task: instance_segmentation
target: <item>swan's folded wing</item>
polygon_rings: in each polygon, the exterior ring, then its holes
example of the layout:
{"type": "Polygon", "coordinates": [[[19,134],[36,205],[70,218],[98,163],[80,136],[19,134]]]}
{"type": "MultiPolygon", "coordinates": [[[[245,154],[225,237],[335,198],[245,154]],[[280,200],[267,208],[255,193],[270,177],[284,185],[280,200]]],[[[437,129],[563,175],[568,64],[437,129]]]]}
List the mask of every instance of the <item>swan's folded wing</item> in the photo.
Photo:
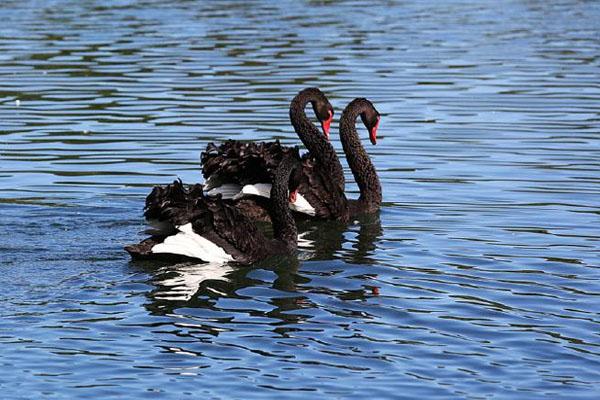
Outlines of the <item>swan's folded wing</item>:
{"type": "MultiPolygon", "coordinates": [[[[145,215],[148,220],[166,221],[181,231],[180,227],[190,223],[195,233],[224,248],[226,252],[235,256],[239,253],[247,253],[264,245],[265,239],[254,223],[249,220],[235,205],[227,202],[219,196],[214,198],[205,196],[202,185],[194,185],[187,188],[178,180],[169,185],[155,187],[147,199],[145,215]]],[[[187,241],[188,237],[183,238],[181,234],[182,240],[187,241]]]]}
{"type": "Polygon", "coordinates": [[[154,255],[172,255],[196,258],[208,262],[223,262],[234,261],[242,263],[250,263],[264,256],[268,240],[248,218],[234,206],[219,198],[211,198],[198,195],[194,186],[189,192],[177,181],[170,185],[156,189],[150,203],[152,215],[169,222],[175,227],[170,234],[153,236],[137,245],[127,246],[126,249],[133,257],[148,258],[154,255]],[[191,191],[196,197],[189,197],[191,191]]]}
{"type": "Polygon", "coordinates": [[[206,208],[198,204],[205,201],[202,185],[198,184],[186,187],[180,180],[175,180],[172,184],[161,186],[155,186],[149,195],[147,196],[144,211],[144,215],[146,219],[154,224],[158,223],[163,226],[166,223],[175,226],[184,225],[192,219],[198,218],[206,208]]]}
{"type": "Polygon", "coordinates": [[[219,199],[208,202],[212,217],[211,226],[202,226],[194,221],[193,226],[195,231],[199,232],[210,230],[219,238],[214,237],[209,233],[209,239],[222,246],[226,251],[234,256],[236,260],[244,262],[253,259],[261,258],[266,250],[265,246],[268,240],[255,224],[234,206],[219,199]]]}
{"type": "Polygon", "coordinates": [[[208,144],[206,149],[201,155],[202,173],[207,183],[207,191],[226,183],[233,183],[241,185],[272,181],[272,173],[285,155],[293,149],[282,145],[278,141],[272,142],[244,142],[229,140],[218,146],[212,143],[208,144]]]}
{"type": "Polygon", "coordinates": [[[233,257],[229,254],[220,246],[209,239],[195,232],[190,223],[177,227],[178,231],[176,234],[166,237],[164,241],[152,247],[152,253],[172,254],[185,256],[202,260],[206,262],[226,262],[233,261],[233,257]]]}

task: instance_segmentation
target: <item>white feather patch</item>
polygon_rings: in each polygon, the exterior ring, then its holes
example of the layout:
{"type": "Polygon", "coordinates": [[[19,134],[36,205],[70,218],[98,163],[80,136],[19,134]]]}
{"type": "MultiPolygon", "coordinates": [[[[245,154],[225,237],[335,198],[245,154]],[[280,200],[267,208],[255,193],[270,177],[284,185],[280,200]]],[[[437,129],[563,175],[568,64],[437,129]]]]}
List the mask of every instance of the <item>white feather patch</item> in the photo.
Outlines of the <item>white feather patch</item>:
{"type": "MultiPolygon", "coordinates": [[[[267,183],[260,183],[256,184],[250,185],[245,185],[242,189],[240,193],[233,198],[238,199],[244,196],[251,195],[259,196],[267,198],[270,198],[271,184],[267,183]]],[[[316,210],[312,206],[306,199],[306,198],[299,193],[297,193],[296,200],[294,203],[289,203],[291,209],[295,211],[313,216],[317,215],[316,214],[316,210]]]]}
{"type": "Polygon", "coordinates": [[[316,215],[316,211],[306,199],[306,198],[299,193],[297,193],[296,200],[294,203],[290,203],[290,208],[295,211],[313,216],[314,216],[316,215]]]}
{"type": "Polygon", "coordinates": [[[239,194],[234,198],[236,199],[243,198],[241,197],[253,195],[268,198],[270,198],[271,184],[267,183],[259,183],[255,184],[249,184],[244,186],[239,194]]]}
{"type": "Polygon", "coordinates": [[[168,237],[162,243],[155,245],[152,249],[152,253],[165,253],[185,256],[200,259],[207,262],[224,262],[233,261],[233,257],[224,251],[224,249],[193,231],[191,223],[176,227],[180,231],[176,234],[168,237]]]}
{"type": "Polygon", "coordinates": [[[234,199],[238,195],[239,195],[242,190],[242,186],[237,184],[230,183],[224,184],[220,186],[215,187],[205,193],[209,196],[215,196],[221,194],[223,199],[234,199]]]}

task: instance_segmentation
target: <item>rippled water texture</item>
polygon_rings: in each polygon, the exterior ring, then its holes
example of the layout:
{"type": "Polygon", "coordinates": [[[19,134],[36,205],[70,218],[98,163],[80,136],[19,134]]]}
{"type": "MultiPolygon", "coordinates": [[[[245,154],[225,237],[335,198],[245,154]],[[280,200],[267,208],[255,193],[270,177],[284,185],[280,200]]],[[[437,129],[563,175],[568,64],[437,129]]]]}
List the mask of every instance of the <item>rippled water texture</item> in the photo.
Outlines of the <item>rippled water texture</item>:
{"type": "MultiPolygon", "coordinates": [[[[597,399],[600,394],[600,180],[600,3],[593,1],[299,1],[265,2],[3,0],[0,4],[0,350],[0,396],[9,399],[138,398],[260,398],[597,399]],[[306,224],[299,257],[269,260],[251,268],[185,264],[131,263],[122,246],[143,238],[142,205],[151,186],[180,177],[187,182],[199,181],[199,153],[209,141],[231,138],[297,142],[286,112],[292,95],[305,86],[320,86],[329,96],[338,117],[353,97],[370,97],[382,114],[379,144],[368,147],[385,189],[381,215],[344,225],[306,224]]],[[[356,185],[349,184],[350,197],[357,197],[356,185]]],[[[335,147],[342,151],[337,135],[332,135],[335,147]]]]}

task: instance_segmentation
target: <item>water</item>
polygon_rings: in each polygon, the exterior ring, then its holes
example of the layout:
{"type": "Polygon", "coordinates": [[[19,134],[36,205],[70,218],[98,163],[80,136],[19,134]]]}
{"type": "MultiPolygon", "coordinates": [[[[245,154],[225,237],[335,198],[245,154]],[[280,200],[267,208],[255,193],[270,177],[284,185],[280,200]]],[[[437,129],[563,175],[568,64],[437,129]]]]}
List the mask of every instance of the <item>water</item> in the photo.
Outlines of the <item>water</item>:
{"type": "MultiPolygon", "coordinates": [[[[0,7],[0,277],[0,391],[6,399],[139,398],[333,398],[596,399],[600,394],[600,229],[600,57],[600,4],[592,1],[337,2],[53,1],[4,0],[0,7]],[[247,268],[189,264],[131,263],[122,246],[143,238],[142,205],[151,186],[180,177],[187,182],[199,181],[199,153],[208,142],[230,138],[298,142],[288,122],[287,107],[294,94],[305,86],[319,86],[329,95],[338,119],[345,104],[359,95],[373,100],[382,115],[379,144],[368,147],[384,186],[384,203],[380,215],[343,226],[331,223],[304,226],[304,248],[297,257],[271,260],[247,268]]],[[[349,184],[350,197],[357,197],[356,186],[349,184]]]]}

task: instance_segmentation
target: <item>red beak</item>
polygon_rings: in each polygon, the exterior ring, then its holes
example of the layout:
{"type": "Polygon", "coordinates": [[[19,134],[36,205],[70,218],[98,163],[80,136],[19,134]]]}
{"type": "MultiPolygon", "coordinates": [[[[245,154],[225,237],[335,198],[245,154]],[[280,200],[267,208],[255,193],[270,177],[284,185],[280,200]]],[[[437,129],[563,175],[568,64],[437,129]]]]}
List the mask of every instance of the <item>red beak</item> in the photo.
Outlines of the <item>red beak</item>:
{"type": "Polygon", "coordinates": [[[374,145],[376,145],[377,141],[377,130],[379,125],[380,119],[379,117],[374,127],[370,130],[369,134],[371,143],[374,145]]]}
{"type": "Polygon", "coordinates": [[[330,110],[329,112],[329,117],[328,119],[321,122],[323,132],[327,139],[329,140],[330,128],[331,123],[333,118],[333,114],[330,110]]]}
{"type": "Polygon", "coordinates": [[[297,196],[297,190],[296,190],[289,193],[289,202],[294,203],[296,202],[297,196]]]}

